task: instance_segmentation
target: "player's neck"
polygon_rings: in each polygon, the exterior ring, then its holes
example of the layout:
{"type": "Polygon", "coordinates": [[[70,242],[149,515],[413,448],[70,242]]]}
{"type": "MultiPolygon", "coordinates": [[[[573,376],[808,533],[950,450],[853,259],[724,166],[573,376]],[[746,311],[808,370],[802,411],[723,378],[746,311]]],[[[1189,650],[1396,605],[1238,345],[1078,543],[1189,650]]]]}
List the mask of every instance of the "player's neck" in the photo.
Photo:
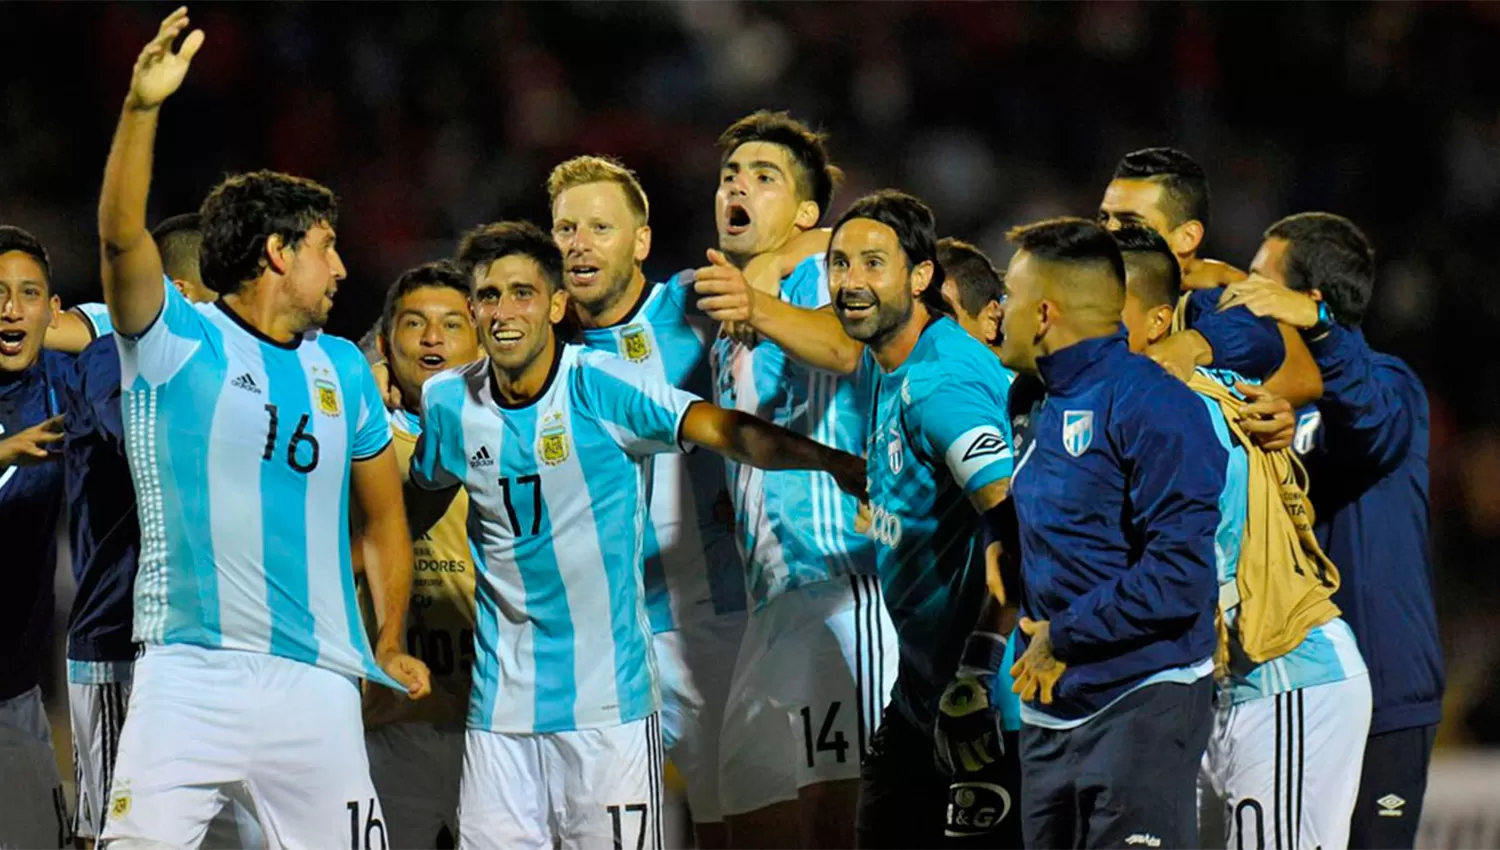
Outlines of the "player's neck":
{"type": "Polygon", "coordinates": [[[219,299],[222,306],[233,314],[243,325],[276,343],[285,345],[298,338],[305,330],[299,317],[294,317],[279,303],[278,294],[271,287],[255,282],[219,299]]]}
{"type": "Polygon", "coordinates": [[[635,266],[630,280],[617,299],[602,308],[596,313],[591,312],[586,306],[575,302],[577,315],[580,323],[585,329],[595,329],[611,327],[624,321],[635,314],[646,293],[646,279],[640,266],[635,266]]]}
{"type": "Polygon", "coordinates": [[[930,323],[932,318],[925,305],[916,300],[911,314],[903,325],[881,340],[872,342],[870,347],[873,355],[883,371],[889,373],[901,367],[911,354],[925,329],[930,323]]]}
{"type": "Polygon", "coordinates": [[[561,348],[554,335],[550,334],[548,340],[541,354],[519,370],[513,371],[503,369],[491,361],[491,368],[497,399],[503,406],[514,407],[526,405],[534,401],[546,388],[562,354],[561,348]]]}

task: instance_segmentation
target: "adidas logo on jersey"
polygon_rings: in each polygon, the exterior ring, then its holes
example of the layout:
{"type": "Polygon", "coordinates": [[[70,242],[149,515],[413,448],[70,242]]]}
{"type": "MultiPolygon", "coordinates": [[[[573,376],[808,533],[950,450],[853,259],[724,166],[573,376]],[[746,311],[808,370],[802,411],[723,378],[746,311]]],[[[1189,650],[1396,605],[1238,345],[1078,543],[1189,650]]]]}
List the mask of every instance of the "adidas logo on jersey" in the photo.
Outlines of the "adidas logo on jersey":
{"type": "Polygon", "coordinates": [[[470,457],[470,464],[472,468],[479,468],[492,466],[495,462],[488,451],[487,447],[482,446],[470,457]]]}
{"type": "Polygon", "coordinates": [[[261,390],[250,373],[244,373],[231,381],[232,386],[257,394],[262,394],[261,390]]]}

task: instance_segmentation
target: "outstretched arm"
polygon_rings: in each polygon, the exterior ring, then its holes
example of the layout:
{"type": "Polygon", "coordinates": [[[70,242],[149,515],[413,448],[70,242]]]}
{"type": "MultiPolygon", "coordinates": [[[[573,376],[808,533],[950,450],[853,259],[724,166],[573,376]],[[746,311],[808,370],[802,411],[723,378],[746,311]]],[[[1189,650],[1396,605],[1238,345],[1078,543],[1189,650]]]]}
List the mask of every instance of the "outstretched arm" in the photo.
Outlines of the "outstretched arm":
{"type": "Polygon", "coordinates": [[[831,308],[808,309],[785,303],[774,293],[763,292],[748,281],[745,274],[728,262],[722,253],[711,249],[708,254],[711,265],[697,271],[692,282],[700,299],[697,306],[708,316],[722,322],[746,324],[787,351],[793,358],[815,368],[840,374],[849,374],[857,369],[865,347],[847,335],[831,308]]]}
{"type": "Polygon", "coordinates": [[[137,61],[107,161],[99,209],[99,232],[102,255],[101,269],[105,298],[116,330],[129,337],[145,332],[163,309],[162,260],[146,226],[146,206],[152,166],[152,153],[161,104],[180,87],[191,61],[204,42],[204,32],[195,29],[176,51],[172,44],[190,23],[184,6],[165,18],[156,36],[142,51],[137,61]]]}
{"type": "Polygon", "coordinates": [[[864,459],[829,447],[748,414],[699,401],[692,404],[683,416],[680,426],[681,440],[702,446],[741,463],[764,469],[804,469],[821,470],[832,474],[841,488],[863,501],[867,498],[864,459]]]}

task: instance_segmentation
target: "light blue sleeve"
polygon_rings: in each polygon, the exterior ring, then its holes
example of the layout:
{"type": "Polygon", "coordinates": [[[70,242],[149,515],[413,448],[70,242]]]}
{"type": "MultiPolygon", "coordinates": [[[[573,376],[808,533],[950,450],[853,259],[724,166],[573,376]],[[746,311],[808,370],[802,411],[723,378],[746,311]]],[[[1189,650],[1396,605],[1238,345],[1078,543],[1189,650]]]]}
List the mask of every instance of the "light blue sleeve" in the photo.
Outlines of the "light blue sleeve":
{"type": "Polygon", "coordinates": [[[587,361],[575,375],[582,384],[579,395],[588,411],[605,425],[605,429],[622,449],[637,457],[685,450],[680,443],[680,424],[689,407],[702,398],[672,386],[644,369],[616,357],[591,352],[587,361]]]}
{"type": "Polygon", "coordinates": [[[71,309],[87,322],[94,339],[113,333],[113,324],[106,304],[90,302],[76,305],[71,309]]]}
{"type": "Polygon", "coordinates": [[[129,386],[139,377],[153,387],[169,382],[209,337],[208,320],[164,277],[164,298],[162,310],[143,333],[133,336],[117,333],[122,369],[122,386],[129,386]]]}
{"type": "Polygon", "coordinates": [[[993,483],[1011,477],[1014,459],[1006,399],[1007,383],[1005,387],[988,386],[984,379],[987,373],[969,374],[956,370],[944,375],[944,380],[931,382],[923,395],[907,406],[909,426],[918,432],[928,456],[935,461],[942,459],[958,484],[970,495],[993,483]]]}
{"type": "Polygon", "coordinates": [[[462,464],[464,457],[461,422],[464,387],[462,379],[455,377],[436,377],[427,381],[423,388],[421,407],[422,429],[410,461],[409,480],[414,486],[426,490],[446,490],[462,483],[454,462],[462,464]]]}
{"type": "Polygon", "coordinates": [[[388,416],[379,389],[371,372],[365,366],[361,357],[358,368],[354,370],[359,411],[351,454],[351,458],[356,461],[372,458],[379,454],[390,444],[392,437],[388,416]]]}

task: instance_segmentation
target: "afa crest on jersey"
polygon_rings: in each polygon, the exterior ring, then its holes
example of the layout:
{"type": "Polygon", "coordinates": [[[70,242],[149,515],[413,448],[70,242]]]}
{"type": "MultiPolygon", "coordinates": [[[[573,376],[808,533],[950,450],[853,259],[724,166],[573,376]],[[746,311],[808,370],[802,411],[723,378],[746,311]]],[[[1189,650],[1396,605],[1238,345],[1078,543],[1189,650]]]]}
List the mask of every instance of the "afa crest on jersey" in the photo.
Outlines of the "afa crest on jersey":
{"type": "Polygon", "coordinates": [[[314,386],[319,410],[324,414],[331,417],[337,417],[340,413],[339,394],[335,385],[331,382],[319,379],[314,382],[314,386]]]}
{"type": "Polygon", "coordinates": [[[630,325],[623,329],[621,336],[622,352],[624,357],[631,362],[643,362],[651,356],[652,351],[650,342],[643,327],[639,325],[630,325]]]}
{"type": "Polygon", "coordinates": [[[561,414],[554,414],[544,420],[538,443],[538,453],[543,462],[551,466],[556,466],[567,460],[570,455],[570,443],[565,424],[563,423],[561,414]]]}
{"type": "Polygon", "coordinates": [[[1094,432],[1094,411],[1070,411],[1063,412],[1063,444],[1065,449],[1071,456],[1080,457],[1091,445],[1094,432]]]}

